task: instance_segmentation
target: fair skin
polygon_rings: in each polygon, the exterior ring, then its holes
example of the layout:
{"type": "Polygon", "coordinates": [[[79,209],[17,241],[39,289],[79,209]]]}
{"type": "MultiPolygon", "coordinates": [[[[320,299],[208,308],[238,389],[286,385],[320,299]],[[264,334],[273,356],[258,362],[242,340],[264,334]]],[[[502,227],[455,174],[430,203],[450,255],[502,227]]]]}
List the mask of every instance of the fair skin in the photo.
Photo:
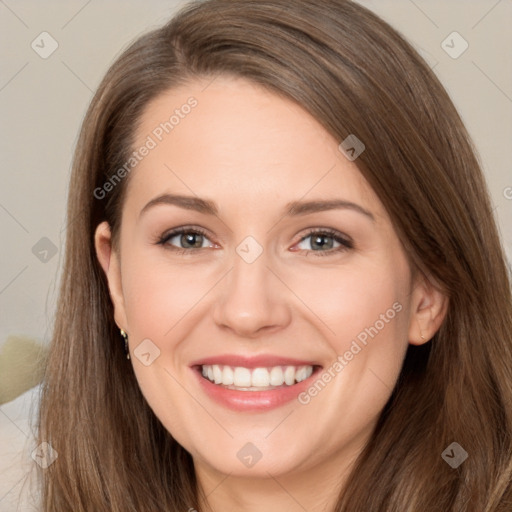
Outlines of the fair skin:
{"type": "Polygon", "coordinates": [[[149,103],[138,127],[136,147],[140,147],[155,128],[192,95],[198,104],[131,172],[122,212],[119,251],[112,250],[108,223],[99,224],[94,237],[98,258],[107,276],[117,325],[128,333],[133,370],[146,400],[165,427],[193,457],[196,473],[212,511],[324,511],[333,509],[342,483],[368,439],[398,377],[408,344],[424,344],[436,333],[446,312],[447,300],[425,279],[414,276],[386,211],[355,165],[338,150],[339,142],[298,105],[243,80],[219,76],[211,83],[199,80],[167,92],[149,103]],[[203,388],[191,362],[224,354],[250,356],[265,354],[314,362],[321,367],[310,379],[313,384],[367,327],[378,325],[378,332],[307,405],[294,399],[276,407],[256,411],[234,410],[214,400],[203,388]],[[165,192],[203,198],[216,202],[218,215],[210,215],[169,204],[157,204],[140,214],[146,203],[165,192]],[[318,211],[300,215],[284,215],[289,201],[341,199],[358,206],[318,211]],[[155,243],[160,236],[179,226],[205,229],[207,236],[171,237],[164,245],[155,243]],[[147,338],[161,353],[148,367],[133,352],[147,338]],[[236,249],[250,235],[263,251],[249,264],[236,249]],[[251,468],[242,462],[236,453],[250,441],[262,456],[251,468]],[[330,235],[321,236],[324,229],[335,230],[354,245],[346,249],[330,235]],[[396,302],[402,308],[384,323],[376,323],[396,302]]]}

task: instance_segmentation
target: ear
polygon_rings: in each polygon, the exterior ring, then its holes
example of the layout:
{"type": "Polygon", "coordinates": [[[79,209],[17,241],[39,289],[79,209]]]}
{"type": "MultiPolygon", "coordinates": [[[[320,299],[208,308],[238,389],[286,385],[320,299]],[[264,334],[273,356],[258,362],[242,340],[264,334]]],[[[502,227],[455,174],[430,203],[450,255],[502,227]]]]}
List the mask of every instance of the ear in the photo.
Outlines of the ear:
{"type": "Polygon", "coordinates": [[[127,332],[129,331],[126,319],[121,277],[119,255],[112,249],[111,238],[111,231],[108,222],[104,221],[97,226],[94,237],[96,253],[100,264],[107,278],[110,296],[114,307],[114,319],[119,328],[127,332]]]}
{"type": "Polygon", "coordinates": [[[449,299],[432,280],[421,274],[417,276],[414,288],[412,293],[411,310],[411,317],[409,327],[409,343],[415,345],[421,345],[428,342],[435,334],[440,327],[446,315],[448,308],[449,299]]]}

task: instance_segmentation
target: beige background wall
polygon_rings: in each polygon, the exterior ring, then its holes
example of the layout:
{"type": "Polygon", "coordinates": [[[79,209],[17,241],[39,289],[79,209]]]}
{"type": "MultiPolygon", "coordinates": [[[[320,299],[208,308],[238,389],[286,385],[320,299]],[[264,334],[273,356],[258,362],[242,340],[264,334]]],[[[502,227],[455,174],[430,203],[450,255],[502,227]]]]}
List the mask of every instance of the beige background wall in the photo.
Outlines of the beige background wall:
{"type": "MultiPolygon", "coordinates": [[[[51,332],[63,246],[66,234],[65,201],[72,152],[82,117],[96,87],[107,68],[124,47],[141,32],[162,24],[181,3],[176,1],[29,1],[0,0],[1,65],[0,70],[0,160],[0,227],[2,236],[0,258],[0,349],[8,335],[17,334],[47,341],[51,332]],[[40,57],[50,50],[57,42],[58,48],[46,58],[40,57]]],[[[359,0],[401,31],[426,58],[448,90],[473,136],[484,167],[509,258],[512,259],[512,30],[512,0],[507,0],[359,0]],[[446,39],[454,30],[462,36],[453,35],[446,39]],[[468,43],[466,51],[454,59],[465,47],[468,43]]]]}

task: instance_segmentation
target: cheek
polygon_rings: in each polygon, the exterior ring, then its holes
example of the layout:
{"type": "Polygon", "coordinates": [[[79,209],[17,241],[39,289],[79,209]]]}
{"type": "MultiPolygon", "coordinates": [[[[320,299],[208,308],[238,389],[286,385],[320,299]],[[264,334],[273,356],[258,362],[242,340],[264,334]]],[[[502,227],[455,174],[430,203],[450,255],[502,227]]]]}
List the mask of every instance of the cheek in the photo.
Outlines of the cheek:
{"type": "MultiPolygon", "coordinates": [[[[365,402],[368,418],[383,406],[396,382],[408,344],[408,326],[410,283],[409,266],[401,253],[385,254],[381,258],[363,259],[353,264],[336,268],[310,270],[307,283],[295,277],[293,281],[291,272],[288,277],[297,294],[314,314],[308,313],[308,318],[320,332],[332,358],[327,367],[331,371],[325,378],[333,395],[343,397],[342,401],[349,407],[365,402]]],[[[305,395],[304,402],[310,398],[305,395]]],[[[295,271],[295,276],[301,275],[295,271]]]]}
{"type": "Polygon", "coordinates": [[[332,359],[319,377],[299,398],[306,414],[318,419],[319,429],[331,433],[333,446],[326,444],[325,454],[344,439],[350,439],[373,423],[391,395],[400,371],[408,344],[407,333],[409,308],[408,299],[409,272],[406,263],[395,258],[393,265],[362,265],[325,273],[315,272],[315,282],[303,287],[297,292],[321,320],[316,320],[315,325],[319,327],[332,355],[332,359]],[[339,406],[326,408],[326,403],[339,406]]]}
{"type": "Polygon", "coordinates": [[[181,266],[167,262],[150,261],[134,254],[124,260],[123,291],[125,298],[125,306],[129,327],[133,369],[141,391],[154,413],[179,442],[185,443],[190,435],[190,427],[185,418],[194,417],[196,404],[184,390],[188,368],[183,362],[187,360],[183,350],[186,346],[187,334],[193,330],[193,321],[198,301],[212,287],[192,265],[181,266]],[[139,358],[143,346],[153,362],[146,366],[143,358],[139,358]]]}
{"type": "Polygon", "coordinates": [[[409,268],[405,260],[398,255],[384,255],[380,258],[364,258],[346,265],[342,264],[328,268],[316,268],[312,264],[308,269],[294,270],[287,273],[285,280],[311,313],[309,317],[313,323],[319,327],[338,354],[349,349],[351,340],[358,338],[363,344],[366,339],[371,339],[378,333],[381,339],[402,335],[406,332],[405,310],[410,284],[409,268]],[[307,279],[300,277],[307,275],[307,279]]]}
{"type": "Polygon", "coordinates": [[[209,287],[207,277],[192,265],[181,265],[164,261],[154,261],[133,258],[133,261],[127,262],[123,282],[123,290],[127,315],[131,328],[141,335],[158,339],[165,337],[176,324],[181,321],[207,291],[209,287]]]}
{"type": "MultiPolygon", "coordinates": [[[[290,265],[276,266],[276,271],[289,288],[289,292],[281,286],[282,295],[274,294],[275,300],[285,301],[296,321],[306,318],[339,355],[350,349],[352,341],[356,339],[364,346],[369,345],[369,341],[379,339],[382,346],[403,341],[407,328],[405,308],[409,289],[409,268],[401,253],[390,253],[375,257],[361,258],[348,264],[341,263],[328,266],[323,262],[297,261],[290,265]]],[[[211,306],[216,292],[215,287],[223,273],[219,265],[184,262],[181,266],[175,259],[172,263],[161,257],[151,258],[141,252],[126,259],[123,271],[123,288],[126,312],[132,333],[143,339],[166,340],[166,350],[173,349],[167,345],[176,337],[169,331],[179,332],[194,319],[197,325],[199,311],[207,321],[208,311],[207,304],[211,306]]]]}
{"type": "MultiPolygon", "coordinates": [[[[299,456],[289,437],[309,438],[312,428],[307,418],[315,418],[315,430],[320,433],[312,447],[301,448],[311,461],[330,457],[333,452],[349,440],[354,439],[371,426],[389,398],[400,370],[406,346],[409,282],[408,267],[398,254],[355,260],[348,264],[326,264],[295,260],[291,264],[273,267],[286,286],[279,280],[269,280],[274,301],[282,301],[289,308],[292,320],[288,327],[293,335],[315,344],[318,354],[332,355],[332,360],[324,361],[332,375],[321,384],[315,383],[294,406],[297,411],[268,440],[268,419],[255,420],[250,428],[256,444],[269,452],[275,451],[277,446],[290,446],[289,460],[299,456]]],[[[162,352],[153,365],[146,367],[133,360],[134,370],[142,392],[156,415],[178,441],[193,452],[195,445],[199,453],[206,430],[221,435],[218,425],[179,384],[187,379],[183,363],[189,360],[187,353],[189,340],[205,337],[216,327],[210,314],[223,285],[219,280],[227,269],[211,264],[171,263],[167,260],[151,261],[141,255],[132,255],[123,262],[123,289],[129,326],[135,338],[133,347],[143,339],[152,339],[162,352]]],[[[247,434],[248,425],[227,415],[231,430],[244,438],[247,434]]],[[[216,457],[222,461],[226,446],[219,442],[216,457]]]]}

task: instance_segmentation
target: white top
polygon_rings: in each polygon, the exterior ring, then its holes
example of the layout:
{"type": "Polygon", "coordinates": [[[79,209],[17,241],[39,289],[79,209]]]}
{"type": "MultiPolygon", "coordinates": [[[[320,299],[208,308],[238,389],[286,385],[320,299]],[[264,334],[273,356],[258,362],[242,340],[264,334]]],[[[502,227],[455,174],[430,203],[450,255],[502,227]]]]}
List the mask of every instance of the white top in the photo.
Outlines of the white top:
{"type": "Polygon", "coordinates": [[[0,406],[0,512],[38,512],[39,491],[37,489],[34,467],[36,460],[32,455],[37,456],[35,436],[35,422],[38,406],[40,386],[36,386],[12,401],[0,406]]]}

